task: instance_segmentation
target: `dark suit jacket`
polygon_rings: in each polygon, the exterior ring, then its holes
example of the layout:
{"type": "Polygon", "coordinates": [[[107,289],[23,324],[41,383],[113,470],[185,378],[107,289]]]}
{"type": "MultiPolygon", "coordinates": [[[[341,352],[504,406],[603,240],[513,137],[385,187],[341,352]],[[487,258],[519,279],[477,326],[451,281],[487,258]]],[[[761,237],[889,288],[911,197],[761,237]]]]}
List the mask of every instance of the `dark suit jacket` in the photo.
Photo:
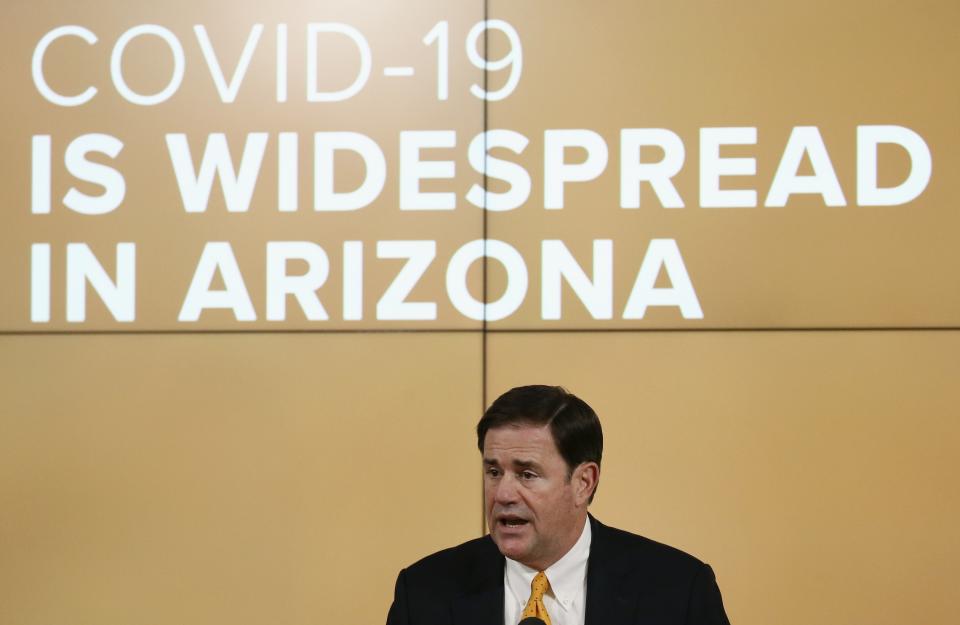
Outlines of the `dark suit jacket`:
{"type": "MultiPolygon", "coordinates": [[[[587,572],[585,625],[729,625],[712,569],[701,561],[677,549],[604,525],[590,517],[592,536],[587,572]]],[[[400,572],[396,585],[394,601],[387,618],[387,625],[504,625],[504,558],[490,537],[486,536],[429,556],[400,572]]]]}

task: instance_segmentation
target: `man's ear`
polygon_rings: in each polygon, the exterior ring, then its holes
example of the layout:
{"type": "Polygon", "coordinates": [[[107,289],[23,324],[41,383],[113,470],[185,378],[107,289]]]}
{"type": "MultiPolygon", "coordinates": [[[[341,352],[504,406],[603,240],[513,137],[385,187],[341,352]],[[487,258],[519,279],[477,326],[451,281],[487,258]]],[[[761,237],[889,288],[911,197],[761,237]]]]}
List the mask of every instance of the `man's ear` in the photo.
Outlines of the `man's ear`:
{"type": "Polygon", "coordinates": [[[596,462],[584,462],[577,466],[572,475],[572,481],[574,488],[574,493],[575,501],[578,506],[587,504],[596,489],[599,479],[600,469],[596,462]]]}

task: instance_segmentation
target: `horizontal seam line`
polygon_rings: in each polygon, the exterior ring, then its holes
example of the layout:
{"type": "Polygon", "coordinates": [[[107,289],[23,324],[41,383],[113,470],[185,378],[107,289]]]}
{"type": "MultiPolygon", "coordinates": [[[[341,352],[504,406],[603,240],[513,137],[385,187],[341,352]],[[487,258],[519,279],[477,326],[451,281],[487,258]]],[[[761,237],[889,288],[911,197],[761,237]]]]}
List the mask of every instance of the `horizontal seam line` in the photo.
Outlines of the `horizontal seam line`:
{"type": "Polygon", "coordinates": [[[729,333],[804,332],[918,332],[959,331],[960,326],[879,326],[875,327],[837,326],[833,327],[822,327],[680,328],[492,328],[484,328],[392,329],[208,329],[184,330],[90,330],[0,331],[0,336],[85,336],[108,335],[217,335],[254,334],[462,334],[466,333],[517,334],[594,334],[611,333],[615,334],[634,333],[640,334],[657,333],[729,333]]]}

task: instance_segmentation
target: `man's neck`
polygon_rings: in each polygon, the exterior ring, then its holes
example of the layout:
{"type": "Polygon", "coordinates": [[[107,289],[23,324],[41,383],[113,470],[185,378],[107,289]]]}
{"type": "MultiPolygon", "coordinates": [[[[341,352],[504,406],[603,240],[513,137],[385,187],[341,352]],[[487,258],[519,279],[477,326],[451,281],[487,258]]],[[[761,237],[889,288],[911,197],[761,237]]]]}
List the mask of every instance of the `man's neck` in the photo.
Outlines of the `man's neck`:
{"type": "Polygon", "coordinates": [[[588,517],[585,513],[578,523],[574,523],[574,529],[569,534],[564,542],[551,559],[542,561],[532,562],[520,562],[524,565],[539,571],[544,571],[563,558],[576,544],[583,534],[585,525],[588,521],[588,517]]]}

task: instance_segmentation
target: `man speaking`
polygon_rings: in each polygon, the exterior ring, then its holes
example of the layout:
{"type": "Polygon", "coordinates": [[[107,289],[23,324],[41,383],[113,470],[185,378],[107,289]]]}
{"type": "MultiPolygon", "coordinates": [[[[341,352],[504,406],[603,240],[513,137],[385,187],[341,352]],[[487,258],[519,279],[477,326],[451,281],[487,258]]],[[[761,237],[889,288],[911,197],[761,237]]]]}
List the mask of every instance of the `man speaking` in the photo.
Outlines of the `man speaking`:
{"type": "Polygon", "coordinates": [[[561,388],[537,385],[514,388],[495,400],[477,424],[478,444],[483,461],[485,514],[490,534],[426,557],[399,573],[387,625],[514,625],[533,616],[550,625],[729,625],[712,569],[687,553],[602,524],[586,512],[599,483],[603,435],[597,415],[585,402],[561,388]]]}

